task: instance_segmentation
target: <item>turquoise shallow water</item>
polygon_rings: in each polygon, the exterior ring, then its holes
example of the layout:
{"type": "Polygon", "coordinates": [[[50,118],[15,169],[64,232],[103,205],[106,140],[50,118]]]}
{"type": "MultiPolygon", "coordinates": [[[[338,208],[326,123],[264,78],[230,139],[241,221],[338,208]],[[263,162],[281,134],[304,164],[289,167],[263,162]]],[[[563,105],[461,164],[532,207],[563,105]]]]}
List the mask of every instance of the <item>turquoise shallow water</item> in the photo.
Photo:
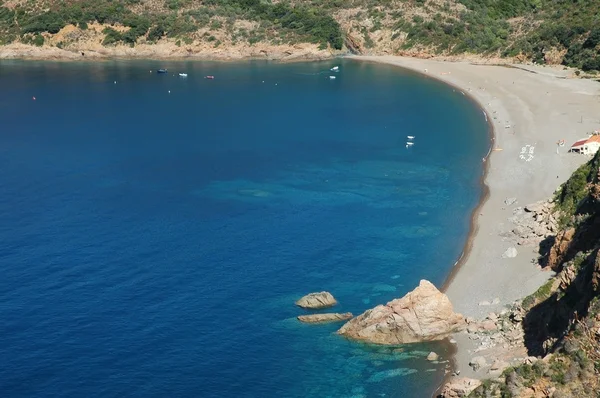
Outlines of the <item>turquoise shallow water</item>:
{"type": "Polygon", "coordinates": [[[423,357],[433,348],[448,358],[443,346],[373,347],[349,342],[333,334],[340,325],[301,325],[294,318],[304,312],[292,303],[304,293],[330,290],[341,303],[334,310],[357,313],[407,293],[424,277],[440,286],[459,256],[467,236],[470,214],[481,194],[482,158],[490,147],[484,115],[460,93],[439,83],[393,67],[348,61],[274,66],[260,62],[233,64],[138,61],[96,63],[0,62],[0,270],[0,361],[0,390],[10,397],[98,396],[307,397],[428,397],[442,378],[444,364],[429,364],[423,357]],[[152,72],[159,67],[189,74],[187,79],[152,72]],[[335,80],[329,80],[329,67],[341,65],[335,80]],[[413,148],[405,148],[406,135],[416,135],[413,148]],[[213,82],[201,77],[215,74],[213,82]]]}

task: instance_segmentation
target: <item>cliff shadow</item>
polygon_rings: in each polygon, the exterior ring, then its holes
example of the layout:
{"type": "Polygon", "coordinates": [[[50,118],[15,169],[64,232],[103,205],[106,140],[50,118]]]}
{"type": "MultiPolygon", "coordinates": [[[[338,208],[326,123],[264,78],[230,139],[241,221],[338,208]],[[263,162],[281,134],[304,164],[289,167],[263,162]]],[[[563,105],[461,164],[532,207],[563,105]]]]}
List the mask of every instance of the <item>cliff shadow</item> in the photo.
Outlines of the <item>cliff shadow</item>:
{"type": "Polygon", "coordinates": [[[598,295],[597,279],[600,275],[598,249],[585,256],[578,269],[568,268],[561,279],[561,286],[548,297],[531,308],[523,319],[524,341],[529,355],[536,356],[543,356],[556,350],[578,319],[587,316],[590,303],[593,298],[598,295]]]}

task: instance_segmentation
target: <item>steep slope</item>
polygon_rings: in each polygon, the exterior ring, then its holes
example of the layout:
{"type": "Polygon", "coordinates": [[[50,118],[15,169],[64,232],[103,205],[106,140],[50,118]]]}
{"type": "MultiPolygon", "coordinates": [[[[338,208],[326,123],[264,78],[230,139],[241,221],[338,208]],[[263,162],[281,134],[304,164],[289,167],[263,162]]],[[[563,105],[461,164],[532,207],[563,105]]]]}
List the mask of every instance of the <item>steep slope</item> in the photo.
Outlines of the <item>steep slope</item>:
{"type": "Polygon", "coordinates": [[[600,152],[586,164],[580,167],[558,191],[554,200],[556,212],[561,221],[562,229],[545,245],[541,245],[542,263],[557,272],[556,277],[523,302],[523,306],[527,312],[523,320],[523,327],[528,354],[541,359],[506,370],[499,379],[487,380],[469,396],[484,397],[596,397],[600,388],[600,165],[600,152]]]}
{"type": "Polygon", "coordinates": [[[559,64],[590,70],[600,70],[600,0],[365,0],[285,0],[281,1],[237,0],[0,0],[0,44],[17,42],[81,49],[86,41],[94,40],[105,46],[151,44],[169,40],[179,45],[221,47],[263,44],[276,45],[292,45],[300,43],[313,43],[322,49],[343,50],[367,54],[458,55],[469,53],[487,57],[509,57],[519,60],[532,60],[540,63],[559,64]],[[92,23],[96,28],[86,32],[92,23]]]}

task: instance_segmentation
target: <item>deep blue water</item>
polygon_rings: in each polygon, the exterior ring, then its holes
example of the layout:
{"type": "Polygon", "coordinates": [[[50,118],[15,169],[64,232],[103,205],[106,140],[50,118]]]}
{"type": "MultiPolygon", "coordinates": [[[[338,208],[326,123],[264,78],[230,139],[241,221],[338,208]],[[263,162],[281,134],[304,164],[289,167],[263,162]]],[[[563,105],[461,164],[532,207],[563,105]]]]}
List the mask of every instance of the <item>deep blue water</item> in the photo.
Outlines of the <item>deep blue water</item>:
{"type": "MultiPolygon", "coordinates": [[[[428,397],[442,377],[445,364],[430,364],[423,358],[433,346],[371,347],[349,342],[333,333],[341,325],[301,325],[294,317],[306,312],[294,306],[296,298],[313,291],[329,290],[341,303],[333,310],[357,313],[407,293],[424,277],[440,286],[462,250],[468,231],[470,214],[481,194],[482,158],[490,147],[484,115],[461,94],[437,82],[392,67],[349,61],[274,66],[261,62],[233,64],[138,61],[96,63],[0,62],[0,364],[0,391],[6,397],[373,397],[428,397]],[[163,66],[174,72],[188,72],[188,79],[149,72],[163,66]],[[340,64],[336,80],[329,80],[326,69],[340,64]],[[416,135],[414,148],[405,148],[406,135],[416,135]],[[214,82],[201,78],[208,74],[217,76],[214,82]]],[[[447,359],[444,346],[434,346],[447,359]]]]}

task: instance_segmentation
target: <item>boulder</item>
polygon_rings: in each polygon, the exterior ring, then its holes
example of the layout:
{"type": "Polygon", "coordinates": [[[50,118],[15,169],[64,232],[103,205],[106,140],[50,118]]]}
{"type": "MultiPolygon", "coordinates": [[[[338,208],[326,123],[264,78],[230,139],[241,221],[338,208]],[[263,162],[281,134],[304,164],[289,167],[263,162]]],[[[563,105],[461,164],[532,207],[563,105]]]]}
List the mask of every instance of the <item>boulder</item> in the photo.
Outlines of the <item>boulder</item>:
{"type": "Polygon", "coordinates": [[[479,380],[467,378],[455,378],[446,383],[443,388],[439,396],[441,398],[453,398],[466,397],[474,390],[483,383],[479,380]]]}
{"type": "Polygon", "coordinates": [[[460,330],[466,325],[463,316],[454,312],[450,300],[433,285],[429,281],[421,280],[418,287],[401,298],[393,300],[385,305],[380,305],[367,311],[346,323],[338,332],[340,334],[348,338],[378,344],[385,344],[392,345],[444,339],[453,332],[460,330]]]}
{"type": "Polygon", "coordinates": [[[502,258],[512,258],[516,257],[518,253],[516,248],[514,247],[510,247],[502,254],[502,258]]]}
{"type": "Polygon", "coordinates": [[[333,306],[338,303],[333,296],[328,292],[324,291],[317,293],[311,293],[299,299],[295,304],[303,308],[310,309],[319,309],[333,306]]]}
{"type": "Polygon", "coordinates": [[[468,365],[472,367],[474,371],[478,371],[481,368],[487,365],[486,359],[482,356],[479,356],[472,358],[468,365]]]}
{"type": "Polygon", "coordinates": [[[496,323],[492,320],[486,320],[482,322],[480,326],[483,331],[494,331],[498,328],[497,327],[496,323]]]}
{"type": "Polygon", "coordinates": [[[325,313],[321,314],[302,315],[297,317],[301,322],[308,323],[318,323],[337,322],[347,320],[352,318],[354,316],[350,313],[325,313]]]}
{"type": "Polygon", "coordinates": [[[437,353],[433,352],[430,352],[427,357],[427,360],[432,361],[437,361],[439,357],[437,353]]]}
{"type": "Polygon", "coordinates": [[[546,201],[541,201],[531,204],[525,206],[525,211],[527,212],[540,213],[544,212],[547,208],[548,204],[546,201]]]}

